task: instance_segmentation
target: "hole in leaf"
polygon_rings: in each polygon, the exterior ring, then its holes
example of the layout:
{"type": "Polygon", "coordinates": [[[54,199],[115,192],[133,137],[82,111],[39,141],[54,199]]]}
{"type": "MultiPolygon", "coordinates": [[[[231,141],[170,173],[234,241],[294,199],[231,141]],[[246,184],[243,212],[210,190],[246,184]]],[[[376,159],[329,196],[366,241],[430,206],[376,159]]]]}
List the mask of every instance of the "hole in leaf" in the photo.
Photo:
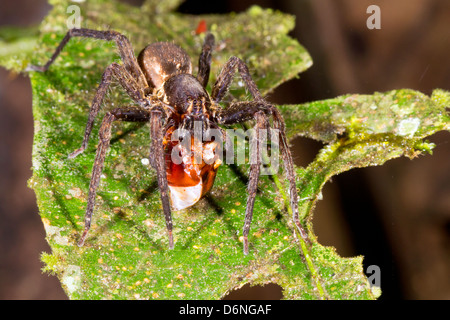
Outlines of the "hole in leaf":
{"type": "Polygon", "coordinates": [[[325,246],[331,246],[335,248],[338,254],[342,257],[351,257],[355,256],[355,250],[352,241],[351,230],[342,207],[340,199],[341,195],[339,187],[336,183],[327,182],[322,190],[322,200],[318,201],[315,209],[313,213],[313,221],[314,231],[318,238],[318,242],[325,246]]]}
{"type": "Polygon", "coordinates": [[[296,137],[290,141],[291,147],[291,151],[294,163],[298,166],[307,167],[315,158],[317,154],[323,146],[322,143],[314,140],[302,137],[296,137]]]}
{"type": "Polygon", "coordinates": [[[259,285],[251,286],[248,284],[244,285],[242,288],[231,291],[228,295],[223,298],[223,300],[279,300],[283,298],[282,290],[283,290],[281,286],[275,283],[270,283],[263,286],[259,285]]]}

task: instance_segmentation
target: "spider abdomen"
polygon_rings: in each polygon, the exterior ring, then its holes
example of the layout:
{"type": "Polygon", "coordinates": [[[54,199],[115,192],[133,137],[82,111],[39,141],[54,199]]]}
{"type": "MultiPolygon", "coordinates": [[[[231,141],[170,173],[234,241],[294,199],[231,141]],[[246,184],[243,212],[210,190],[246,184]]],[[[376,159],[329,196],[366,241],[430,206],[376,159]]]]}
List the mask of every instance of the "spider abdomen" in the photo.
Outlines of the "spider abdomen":
{"type": "Polygon", "coordinates": [[[176,74],[181,73],[192,73],[192,66],[190,58],[184,50],[175,44],[167,42],[156,42],[158,43],[153,43],[144,48],[140,53],[137,60],[146,78],[149,85],[155,89],[159,89],[167,79],[176,74]]]}

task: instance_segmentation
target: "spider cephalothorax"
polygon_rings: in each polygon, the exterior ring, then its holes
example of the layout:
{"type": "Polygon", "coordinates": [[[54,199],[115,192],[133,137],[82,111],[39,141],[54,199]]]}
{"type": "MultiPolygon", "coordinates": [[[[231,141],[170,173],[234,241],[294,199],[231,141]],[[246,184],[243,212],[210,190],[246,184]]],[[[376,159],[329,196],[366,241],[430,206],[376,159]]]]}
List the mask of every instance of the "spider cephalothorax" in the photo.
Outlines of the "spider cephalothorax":
{"type": "MultiPolygon", "coordinates": [[[[293,163],[287,143],[284,122],[278,109],[264,100],[252,79],[245,63],[237,57],[231,57],[224,66],[219,74],[210,95],[206,90],[210,72],[211,55],[214,45],[214,36],[207,34],[200,56],[197,76],[192,75],[192,65],[189,57],[184,50],[172,43],[160,42],[148,45],[136,58],[130,43],[126,37],[116,31],[99,31],[88,29],[70,29],[50,59],[43,67],[31,66],[27,70],[46,71],[71,37],[87,37],[112,41],[116,42],[123,64],[112,63],[105,71],[92,103],[81,147],[68,156],[72,159],[85,150],[94,122],[112,78],[116,79],[135,102],[135,106],[120,107],[107,112],[103,119],[99,132],[99,141],[90,184],[85,219],[85,227],[78,244],[83,245],[90,227],[95,202],[95,198],[111,137],[111,125],[113,121],[149,122],[151,130],[150,162],[156,172],[169,238],[169,247],[173,249],[172,220],[172,210],[179,210],[195,204],[212,186],[221,161],[216,155],[222,144],[223,132],[220,126],[244,122],[251,119],[255,120],[256,142],[252,152],[260,155],[262,147],[258,132],[269,129],[269,117],[273,118],[273,124],[279,135],[280,147],[286,176],[289,181],[290,204],[293,212],[293,219],[302,237],[307,237],[298,217],[298,200],[293,163]],[[231,103],[227,108],[222,108],[219,103],[228,91],[237,69],[254,100],[231,103]],[[201,139],[210,135],[213,130],[216,139],[201,139]]],[[[248,237],[261,165],[260,156],[255,156],[256,161],[250,165],[248,188],[248,195],[243,232],[244,246],[244,253],[248,254],[248,237]]]]}

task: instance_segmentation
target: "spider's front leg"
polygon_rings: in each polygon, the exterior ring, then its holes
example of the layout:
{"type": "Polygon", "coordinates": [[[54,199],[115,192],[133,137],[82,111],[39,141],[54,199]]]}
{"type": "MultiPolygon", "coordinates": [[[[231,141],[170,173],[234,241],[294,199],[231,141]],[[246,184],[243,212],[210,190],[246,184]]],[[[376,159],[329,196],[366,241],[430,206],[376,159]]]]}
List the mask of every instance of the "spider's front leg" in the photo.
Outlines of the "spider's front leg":
{"type": "Polygon", "coordinates": [[[215,108],[213,116],[218,123],[227,125],[244,122],[252,119],[256,119],[256,146],[252,147],[250,152],[256,152],[256,163],[250,165],[250,170],[248,188],[248,195],[245,219],[243,232],[244,244],[244,254],[248,254],[248,235],[253,213],[253,209],[259,177],[261,161],[260,163],[261,147],[259,133],[269,128],[268,116],[272,115],[275,128],[279,131],[281,151],[284,164],[285,174],[289,182],[290,205],[292,210],[293,220],[302,238],[309,239],[300,222],[298,210],[298,196],[295,179],[295,172],[292,158],[285,133],[285,126],[283,118],[277,109],[265,101],[262,96],[253,80],[245,63],[237,57],[231,57],[225,65],[219,75],[213,88],[211,98],[216,103],[220,102],[228,91],[234,75],[237,69],[247,88],[250,92],[255,100],[233,103],[226,109],[215,108]]]}
{"type": "Polygon", "coordinates": [[[243,243],[244,247],[243,251],[246,256],[248,253],[248,236],[250,228],[252,218],[255,199],[257,191],[258,184],[260,172],[261,160],[262,144],[260,139],[261,131],[268,129],[268,120],[263,111],[259,111],[254,114],[256,122],[254,136],[250,141],[250,148],[251,160],[257,160],[250,164],[249,180],[247,190],[248,188],[248,196],[246,208],[244,225],[243,230],[243,243]]]}
{"type": "Polygon", "coordinates": [[[85,226],[84,231],[78,243],[79,247],[83,245],[86,237],[91,225],[91,221],[95,203],[96,192],[100,182],[100,179],[103,168],[107,150],[110,144],[111,134],[111,126],[113,121],[145,122],[148,122],[150,117],[148,111],[137,107],[123,107],[121,108],[117,108],[109,112],[104,117],[99,132],[99,142],[93,167],[89,188],[88,198],[85,216],[85,226]]]}
{"type": "Polygon", "coordinates": [[[277,108],[273,107],[271,110],[272,115],[275,129],[279,129],[281,152],[282,156],[284,165],[285,175],[289,181],[290,206],[292,210],[293,220],[302,238],[308,241],[308,236],[306,232],[302,226],[300,221],[298,209],[298,195],[296,186],[294,165],[291,153],[289,147],[287,138],[285,132],[285,124],[281,114],[277,108]]]}
{"type": "Polygon", "coordinates": [[[273,117],[274,128],[278,130],[281,154],[284,165],[284,173],[289,182],[290,206],[292,210],[293,220],[302,238],[308,239],[307,234],[300,222],[298,208],[298,196],[296,184],[294,167],[292,158],[285,133],[285,126],[284,121],[278,109],[264,101],[246,101],[232,104],[229,108],[221,110],[217,116],[219,123],[228,125],[243,122],[252,119],[256,120],[255,131],[255,136],[251,141],[252,144],[250,148],[251,158],[256,159],[256,162],[250,165],[247,202],[243,232],[244,248],[244,254],[248,254],[248,236],[253,213],[254,204],[260,172],[262,147],[261,135],[262,131],[270,129],[269,122],[269,115],[273,117]]]}

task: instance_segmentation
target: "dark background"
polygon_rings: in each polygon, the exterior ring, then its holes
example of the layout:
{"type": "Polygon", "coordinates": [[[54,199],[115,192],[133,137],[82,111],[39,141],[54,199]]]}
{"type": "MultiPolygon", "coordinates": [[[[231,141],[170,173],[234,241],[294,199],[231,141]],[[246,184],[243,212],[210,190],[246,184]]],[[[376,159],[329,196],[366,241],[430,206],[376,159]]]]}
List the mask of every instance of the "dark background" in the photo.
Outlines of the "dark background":
{"type": "MultiPolygon", "coordinates": [[[[444,0],[277,0],[253,1],[247,0],[209,1],[187,0],[178,10],[190,14],[239,12],[245,10],[252,4],[273,8],[295,15],[297,23],[291,35],[299,40],[311,54],[315,64],[299,78],[282,85],[269,98],[276,103],[299,103],[329,98],[348,93],[370,93],[400,88],[411,88],[430,94],[434,88],[450,89],[450,1],[444,0]],[[381,7],[381,30],[370,30],[366,27],[367,7],[375,3],[381,7]]],[[[323,200],[318,203],[314,216],[314,229],[322,244],[335,246],[341,256],[365,255],[364,266],[379,265],[381,272],[382,299],[450,299],[450,134],[439,133],[429,139],[437,145],[432,156],[422,156],[412,161],[406,158],[393,160],[381,167],[356,169],[335,177],[323,189],[323,200]]],[[[33,136],[33,125],[30,82],[26,76],[11,75],[0,67],[0,299],[67,299],[56,277],[41,273],[42,264],[39,259],[41,252],[50,250],[45,240],[44,230],[38,214],[33,191],[27,187],[27,181],[31,176],[31,152],[33,136]]],[[[38,24],[51,7],[42,0],[2,0],[0,4],[0,25],[30,26],[38,24]]],[[[321,145],[311,140],[298,138],[292,141],[296,164],[305,166],[312,160],[321,145]]],[[[264,287],[245,288],[232,294],[229,298],[281,298],[280,288],[274,284],[264,287]]]]}

